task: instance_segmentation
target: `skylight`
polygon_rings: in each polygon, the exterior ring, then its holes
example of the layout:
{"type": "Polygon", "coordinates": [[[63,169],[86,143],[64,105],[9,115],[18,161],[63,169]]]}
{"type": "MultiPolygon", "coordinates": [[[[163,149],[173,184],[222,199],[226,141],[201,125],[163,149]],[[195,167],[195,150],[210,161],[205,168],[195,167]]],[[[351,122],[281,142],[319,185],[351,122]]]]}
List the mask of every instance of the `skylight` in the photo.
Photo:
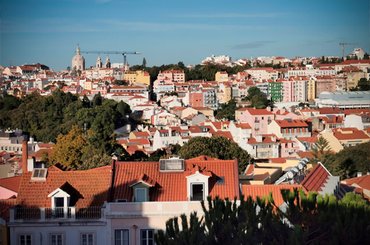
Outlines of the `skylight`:
{"type": "Polygon", "coordinates": [[[34,170],[33,168],[32,175],[31,179],[34,180],[42,181],[46,180],[47,170],[46,168],[35,168],[34,170]]]}

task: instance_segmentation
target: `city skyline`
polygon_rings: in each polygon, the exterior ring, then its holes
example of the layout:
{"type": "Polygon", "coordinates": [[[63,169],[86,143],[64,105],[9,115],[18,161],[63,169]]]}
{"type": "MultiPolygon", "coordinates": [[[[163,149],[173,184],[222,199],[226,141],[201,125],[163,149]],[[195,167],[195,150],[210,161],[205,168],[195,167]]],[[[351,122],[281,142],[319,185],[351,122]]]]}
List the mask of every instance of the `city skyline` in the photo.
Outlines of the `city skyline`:
{"type": "MultiPolygon", "coordinates": [[[[20,2],[19,0],[2,3],[1,10],[1,56],[0,65],[4,66],[40,62],[45,64],[56,70],[65,69],[70,64],[78,43],[82,50],[120,50],[141,52],[143,55],[127,56],[130,65],[141,64],[143,58],[146,58],[148,66],[175,63],[182,61],[186,64],[196,64],[209,55],[229,55],[234,59],[261,56],[317,56],[326,55],[341,56],[340,42],[357,43],[346,47],[347,54],[356,47],[360,47],[369,53],[370,45],[370,2],[365,0],[353,2],[348,0],[334,1],[274,1],[268,0],[256,2],[252,1],[200,1],[175,2],[146,0],[142,1],[100,0],[91,1],[83,0],[64,0],[51,3],[45,0],[20,2]]],[[[95,64],[97,55],[84,55],[87,67],[95,64]]],[[[110,56],[112,62],[122,62],[122,56],[110,56]]]]}

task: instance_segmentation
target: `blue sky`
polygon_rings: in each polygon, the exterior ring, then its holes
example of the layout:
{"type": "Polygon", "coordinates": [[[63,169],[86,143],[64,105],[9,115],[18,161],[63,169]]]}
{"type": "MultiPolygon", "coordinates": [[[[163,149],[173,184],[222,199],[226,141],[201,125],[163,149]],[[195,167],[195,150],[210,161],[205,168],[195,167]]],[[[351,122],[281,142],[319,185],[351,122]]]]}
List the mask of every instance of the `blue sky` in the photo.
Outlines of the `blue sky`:
{"type": "MultiPolygon", "coordinates": [[[[234,59],[261,56],[285,56],[289,57],[300,56],[342,55],[338,42],[358,43],[347,47],[347,52],[355,47],[361,47],[370,52],[370,0],[261,0],[257,1],[245,0],[194,0],[182,1],[142,0],[5,0],[0,2],[0,65],[17,65],[28,63],[41,62],[56,70],[64,69],[69,66],[77,44],[84,50],[120,50],[141,52],[141,55],[128,56],[129,64],[140,64],[145,56],[148,66],[182,62],[186,64],[196,64],[209,55],[229,55],[234,59]]],[[[84,55],[88,66],[95,64],[96,55],[84,55]]],[[[114,55],[110,57],[113,62],[122,62],[122,56],[114,55]]]]}

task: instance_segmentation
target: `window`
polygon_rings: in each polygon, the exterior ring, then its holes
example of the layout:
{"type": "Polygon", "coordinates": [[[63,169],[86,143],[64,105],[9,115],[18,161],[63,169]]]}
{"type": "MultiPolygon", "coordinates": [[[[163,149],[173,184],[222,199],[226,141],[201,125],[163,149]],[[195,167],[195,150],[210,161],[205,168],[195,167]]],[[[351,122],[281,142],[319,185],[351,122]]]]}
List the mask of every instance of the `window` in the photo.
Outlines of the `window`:
{"type": "Polygon", "coordinates": [[[118,229],[120,230],[115,230],[115,245],[128,245],[129,243],[129,230],[127,229],[118,229]]]}
{"type": "Polygon", "coordinates": [[[32,236],[29,234],[22,234],[24,235],[20,235],[19,238],[19,244],[22,245],[31,245],[32,243],[32,236]]]}
{"type": "Polygon", "coordinates": [[[135,202],[144,202],[148,200],[146,200],[147,195],[146,194],[147,188],[136,188],[135,191],[135,202]]]}
{"type": "Polygon", "coordinates": [[[141,237],[140,236],[141,243],[139,244],[144,245],[154,245],[154,230],[152,229],[144,229],[146,230],[141,230],[141,235],[140,233],[141,237]]]}
{"type": "Polygon", "coordinates": [[[193,184],[192,183],[191,188],[192,193],[191,198],[192,196],[191,200],[194,201],[200,201],[204,199],[204,184],[193,184]]]}
{"type": "Polygon", "coordinates": [[[64,198],[62,197],[55,197],[54,200],[54,204],[55,208],[59,208],[64,207],[64,198]]]}
{"type": "Polygon", "coordinates": [[[94,241],[95,234],[93,233],[82,233],[80,239],[81,242],[79,243],[82,245],[93,245],[95,244],[94,241]]]}
{"type": "Polygon", "coordinates": [[[48,244],[53,245],[63,245],[64,243],[63,234],[59,234],[61,233],[57,234],[50,234],[49,237],[50,243],[48,244]]]}

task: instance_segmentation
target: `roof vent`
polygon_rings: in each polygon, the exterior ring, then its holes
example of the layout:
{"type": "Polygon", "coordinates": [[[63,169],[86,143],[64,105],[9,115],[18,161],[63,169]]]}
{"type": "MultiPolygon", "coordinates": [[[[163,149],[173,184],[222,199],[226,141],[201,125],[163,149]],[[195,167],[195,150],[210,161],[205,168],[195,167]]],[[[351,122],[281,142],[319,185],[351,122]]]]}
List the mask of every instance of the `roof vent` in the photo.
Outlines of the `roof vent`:
{"type": "Polygon", "coordinates": [[[166,159],[162,159],[159,161],[160,165],[160,171],[184,171],[185,168],[184,159],[177,158],[173,157],[174,158],[166,159]]]}
{"type": "Polygon", "coordinates": [[[47,172],[47,168],[34,168],[32,172],[32,175],[31,180],[38,181],[46,181],[47,172]]]}

